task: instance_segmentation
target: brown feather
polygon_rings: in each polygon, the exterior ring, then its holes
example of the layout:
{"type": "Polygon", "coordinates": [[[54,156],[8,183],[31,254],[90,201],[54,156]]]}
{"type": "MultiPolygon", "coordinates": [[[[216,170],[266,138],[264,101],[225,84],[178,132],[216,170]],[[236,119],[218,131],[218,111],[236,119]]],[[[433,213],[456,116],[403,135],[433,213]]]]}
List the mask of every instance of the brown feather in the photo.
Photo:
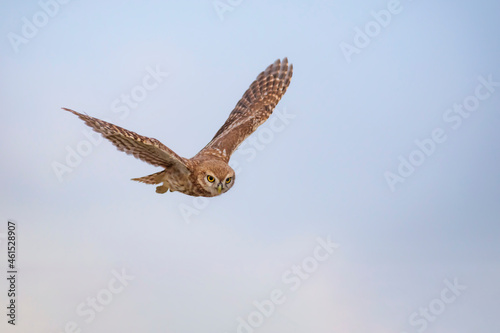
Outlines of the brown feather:
{"type": "Polygon", "coordinates": [[[174,152],[156,139],[143,136],[110,123],[104,121],[75,111],[64,107],[63,109],[76,115],[95,131],[101,134],[105,138],[112,142],[116,146],[118,150],[122,151],[155,166],[166,167],[176,167],[182,172],[188,172],[188,167],[185,159],[179,156],[174,152]]]}
{"type": "Polygon", "coordinates": [[[293,65],[288,65],[288,61],[285,57],[283,61],[277,60],[264,71],[260,73],[244,94],[231,113],[226,121],[217,132],[214,137],[197,155],[203,155],[207,154],[217,156],[227,162],[229,161],[231,155],[244,140],[269,118],[277,104],[285,93],[290,83],[291,78],[293,74],[293,65]]]}
{"type": "Polygon", "coordinates": [[[135,178],[131,179],[131,180],[140,182],[148,184],[158,184],[162,182],[162,180],[164,177],[167,170],[162,170],[162,171],[149,175],[138,178],[135,178]]]}

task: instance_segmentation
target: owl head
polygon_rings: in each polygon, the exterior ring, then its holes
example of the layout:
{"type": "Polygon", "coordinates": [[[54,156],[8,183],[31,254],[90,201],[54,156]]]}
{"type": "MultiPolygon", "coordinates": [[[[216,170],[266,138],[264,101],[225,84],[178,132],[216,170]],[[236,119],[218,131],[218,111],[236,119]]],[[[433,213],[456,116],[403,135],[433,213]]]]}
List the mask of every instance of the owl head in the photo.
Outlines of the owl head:
{"type": "Polygon", "coordinates": [[[225,163],[221,161],[214,160],[210,160],[205,162],[200,165],[198,169],[197,182],[200,187],[211,194],[211,196],[216,196],[226,192],[233,186],[235,179],[235,172],[230,166],[225,163]]]}

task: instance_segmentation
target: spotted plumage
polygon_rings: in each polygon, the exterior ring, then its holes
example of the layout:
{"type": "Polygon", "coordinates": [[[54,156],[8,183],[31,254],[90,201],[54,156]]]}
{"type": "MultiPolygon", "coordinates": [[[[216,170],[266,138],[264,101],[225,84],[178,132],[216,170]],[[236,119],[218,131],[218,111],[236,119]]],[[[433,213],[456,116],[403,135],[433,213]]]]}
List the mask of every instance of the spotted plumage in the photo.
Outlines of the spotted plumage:
{"type": "Polygon", "coordinates": [[[99,119],[66,108],[62,108],[76,115],[95,131],[113,143],[119,150],[124,152],[155,166],[165,168],[161,171],[147,176],[131,179],[148,184],[162,184],[156,188],[156,193],[164,193],[168,191],[178,191],[188,195],[210,197],[219,195],[227,191],[233,186],[235,178],[234,170],[227,164],[232,154],[245,139],[267,120],[288,88],[293,72],[293,65],[289,65],[286,57],[283,61],[277,60],[259,75],[242,97],[223,125],[208,144],[198,153],[190,159],[181,157],[156,139],[143,136],[99,119]]]}

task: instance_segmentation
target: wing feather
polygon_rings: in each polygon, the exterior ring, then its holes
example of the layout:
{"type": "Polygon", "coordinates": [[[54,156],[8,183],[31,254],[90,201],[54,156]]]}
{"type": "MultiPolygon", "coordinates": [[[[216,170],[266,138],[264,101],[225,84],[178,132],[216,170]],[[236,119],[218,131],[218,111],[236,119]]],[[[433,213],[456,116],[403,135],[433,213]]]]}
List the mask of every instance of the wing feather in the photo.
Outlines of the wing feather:
{"type": "Polygon", "coordinates": [[[258,75],[256,79],[250,86],[230,114],[228,118],[212,139],[198,154],[208,154],[217,156],[228,162],[231,155],[243,141],[267,120],[286,91],[290,83],[293,72],[293,65],[288,63],[288,59],[284,57],[283,61],[277,60],[258,75]]]}
{"type": "Polygon", "coordinates": [[[176,167],[183,172],[188,172],[187,160],[179,156],[174,152],[156,139],[146,137],[107,122],[63,107],[63,109],[74,114],[84,121],[91,128],[113,143],[119,150],[132,155],[137,158],[152,165],[167,168],[176,167]]]}

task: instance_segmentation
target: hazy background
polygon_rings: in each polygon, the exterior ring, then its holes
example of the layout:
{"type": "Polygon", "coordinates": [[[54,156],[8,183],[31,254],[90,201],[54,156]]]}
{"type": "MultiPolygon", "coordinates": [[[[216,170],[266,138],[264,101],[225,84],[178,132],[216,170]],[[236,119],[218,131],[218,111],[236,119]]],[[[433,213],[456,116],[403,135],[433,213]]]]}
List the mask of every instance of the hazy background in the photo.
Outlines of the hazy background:
{"type": "Polygon", "coordinates": [[[0,90],[1,110],[0,133],[2,160],[0,172],[0,276],[6,276],[6,234],[8,218],[18,222],[18,310],[16,327],[6,324],[7,279],[0,279],[1,331],[11,332],[260,332],[370,333],[457,332],[499,332],[500,297],[500,173],[500,85],[455,129],[443,119],[448,109],[475,94],[479,76],[500,82],[499,1],[401,1],[390,22],[379,31],[371,13],[388,9],[387,1],[105,1],[72,1],[66,4],[4,1],[0,4],[0,90]],[[102,118],[146,136],[155,137],[180,154],[190,158],[210,140],[254,78],[273,61],[286,56],[295,66],[291,85],[275,111],[292,115],[278,130],[268,127],[254,136],[260,150],[248,143],[232,156],[240,166],[234,189],[220,197],[200,200],[177,193],[155,194],[155,187],[129,181],[160,170],[117,151],[110,143],[88,144],[84,122],[59,109],[64,106],[102,118]],[[447,136],[414,172],[391,190],[383,174],[397,172],[400,160],[418,149],[414,141],[428,138],[437,127],[447,136]],[[319,236],[341,245],[294,292],[282,277],[292,266],[311,261],[319,236]],[[256,328],[238,328],[238,316],[246,320],[256,309],[253,302],[267,300],[274,289],[282,290],[287,300],[256,328]],[[369,44],[347,59],[340,45],[353,44],[357,29],[367,27],[373,29],[369,44]],[[106,302],[92,320],[76,312],[78,307],[99,295],[106,302]],[[443,302],[442,291],[455,280],[466,288],[450,305],[443,302]],[[150,92],[140,88],[151,69],[169,73],[150,92]],[[110,300],[109,285],[118,286],[112,271],[135,277],[110,300]],[[133,92],[141,99],[132,109],[119,99],[133,92]],[[79,149],[87,155],[67,166],[68,153],[79,149]],[[419,310],[431,307],[437,315],[424,319],[419,310]],[[57,173],[54,166],[66,165],[71,172],[57,173]],[[37,21],[37,32],[25,26],[37,21]]]}

